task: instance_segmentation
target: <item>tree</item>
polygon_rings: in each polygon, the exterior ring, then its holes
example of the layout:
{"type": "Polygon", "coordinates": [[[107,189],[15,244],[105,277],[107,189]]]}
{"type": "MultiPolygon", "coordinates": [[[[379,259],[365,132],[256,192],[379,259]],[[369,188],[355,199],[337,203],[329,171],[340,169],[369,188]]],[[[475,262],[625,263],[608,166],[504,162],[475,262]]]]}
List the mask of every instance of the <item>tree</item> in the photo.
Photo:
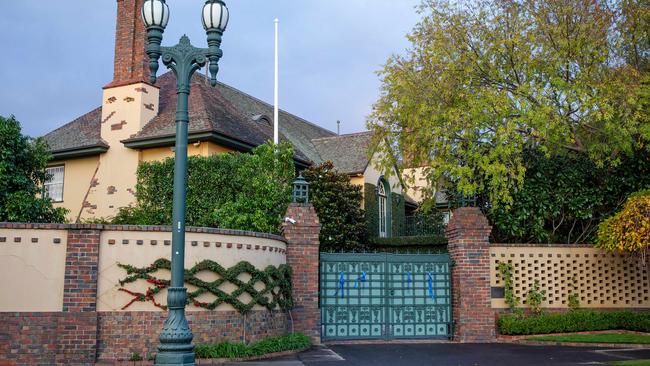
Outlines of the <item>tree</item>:
{"type": "Polygon", "coordinates": [[[648,101],[650,78],[650,3],[646,0],[483,0],[454,4],[441,0],[424,0],[419,10],[424,17],[408,37],[413,46],[405,56],[392,56],[380,73],[383,85],[381,95],[368,121],[368,126],[375,134],[381,154],[380,164],[388,174],[396,156],[404,159],[406,167],[424,166],[429,188],[425,193],[430,200],[436,187],[451,184],[464,194],[487,193],[493,204],[507,206],[512,203],[512,193],[522,186],[525,173],[523,154],[526,149],[537,148],[548,156],[573,153],[586,157],[600,167],[616,166],[622,157],[647,146],[650,136],[648,101]]]}
{"type": "Polygon", "coordinates": [[[41,196],[42,188],[48,177],[45,169],[50,158],[46,143],[40,139],[32,139],[26,136],[22,135],[20,123],[12,116],[8,118],[0,116],[0,221],[17,222],[55,222],[60,223],[65,221],[66,210],[62,208],[53,208],[51,199],[41,196]]]}
{"type": "Polygon", "coordinates": [[[480,206],[484,208],[493,227],[492,240],[496,242],[579,243],[594,243],[599,223],[622,207],[629,195],[636,191],[650,186],[650,150],[638,150],[632,157],[623,157],[618,167],[600,168],[586,157],[577,154],[546,157],[538,151],[525,151],[524,158],[526,170],[523,186],[513,193],[513,202],[509,210],[502,206],[492,206],[485,196],[479,196],[480,206]]]}
{"type": "Polygon", "coordinates": [[[633,252],[640,252],[642,261],[645,265],[647,252],[650,247],[650,190],[646,190],[633,195],[628,199],[621,211],[602,222],[599,227],[597,246],[610,251],[633,252]]]}
{"type": "Polygon", "coordinates": [[[313,205],[321,222],[320,243],[322,250],[346,250],[363,249],[366,242],[366,225],[364,212],[362,208],[362,196],[361,187],[351,184],[349,176],[336,171],[332,163],[328,161],[318,166],[311,167],[303,172],[305,179],[310,183],[309,190],[310,201],[313,205]]]}

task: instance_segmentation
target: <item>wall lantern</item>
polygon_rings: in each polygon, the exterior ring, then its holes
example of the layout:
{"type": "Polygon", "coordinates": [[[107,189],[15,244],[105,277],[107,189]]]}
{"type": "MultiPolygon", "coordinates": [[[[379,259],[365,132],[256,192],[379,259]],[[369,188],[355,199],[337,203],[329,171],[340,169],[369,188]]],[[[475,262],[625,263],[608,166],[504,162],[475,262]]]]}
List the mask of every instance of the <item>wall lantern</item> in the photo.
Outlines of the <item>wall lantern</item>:
{"type": "Polygon", "coordinates": [[[309,203],[309,184],[304,178],[301,172],[298,177],[293,181],[293,203],[309,203]]]}

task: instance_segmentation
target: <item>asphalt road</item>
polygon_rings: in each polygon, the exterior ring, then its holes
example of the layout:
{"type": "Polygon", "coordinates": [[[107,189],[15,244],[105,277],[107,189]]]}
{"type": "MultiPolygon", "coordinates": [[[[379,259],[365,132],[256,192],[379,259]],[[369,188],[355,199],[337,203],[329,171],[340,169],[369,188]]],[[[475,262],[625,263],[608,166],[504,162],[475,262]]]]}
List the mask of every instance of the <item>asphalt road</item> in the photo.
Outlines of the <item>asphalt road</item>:
{"type": "Polygon", "coordinates": [[[408,366],[428,365],[445,366],[486,366],[493,365],[506,366],[569,365],[605,365],[609,361],[632,359],[650,359],[650,349],[630,350],[568,347],[554,346],[531,346],[508,344],[375,344],[371,345],[335,345],[302,353],[298,355],[271,362],[265,361],[255,364],[259,365],[280,366],[408,366]]]}

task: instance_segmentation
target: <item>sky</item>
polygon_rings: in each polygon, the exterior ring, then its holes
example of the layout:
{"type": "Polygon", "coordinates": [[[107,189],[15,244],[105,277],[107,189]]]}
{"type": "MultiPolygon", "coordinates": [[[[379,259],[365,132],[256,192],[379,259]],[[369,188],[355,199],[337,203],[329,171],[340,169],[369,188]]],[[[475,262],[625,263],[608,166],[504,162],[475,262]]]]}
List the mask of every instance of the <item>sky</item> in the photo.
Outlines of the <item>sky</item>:
{"type": "MultiPolygon", "coordinates": [[[[365,121],[379,95],[381,83],[377,74],[391,54],[403,54],[409,45],[406,36],[420,19],[415,9],[421,0],[225,0],[232,15],[221,46],[225,55],[220,62],[219,80],[270,103],[273,99],[273,19],[280,18],[280,108],[336,132],[336,121],[341,120],[341,133],[365,131],[365,121]]],[[[0,14],[0,44],[5,45],[0,60],[0,116],[14,115],[22,123],[23,132],[31,136],[40,136],[101,105],[102,87],[112,81],[116,6],[116,0],[21,0],[3,2],[0,14]]],[[[205,0],[168,0],[171,17],[163,39],[163,46],[175,45],[183,34],[187,34],[196,47],[206,47],[206,37],[200,21],[200,12],[205,0]]]]}

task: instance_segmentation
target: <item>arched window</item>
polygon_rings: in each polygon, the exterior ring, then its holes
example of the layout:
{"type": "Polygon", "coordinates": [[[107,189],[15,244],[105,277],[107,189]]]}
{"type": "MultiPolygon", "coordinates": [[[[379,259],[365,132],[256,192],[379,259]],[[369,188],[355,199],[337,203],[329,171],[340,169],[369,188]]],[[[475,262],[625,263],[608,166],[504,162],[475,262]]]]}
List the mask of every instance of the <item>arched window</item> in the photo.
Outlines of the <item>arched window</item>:
{"type": "Polygon", "coordinates": [[[379,237],[388,237],[388,204],[386,188],[383,179],[380,179],[377,186],[378,200],[378,205],[379,213],[378,211],[379,225],[379,237]]]}

